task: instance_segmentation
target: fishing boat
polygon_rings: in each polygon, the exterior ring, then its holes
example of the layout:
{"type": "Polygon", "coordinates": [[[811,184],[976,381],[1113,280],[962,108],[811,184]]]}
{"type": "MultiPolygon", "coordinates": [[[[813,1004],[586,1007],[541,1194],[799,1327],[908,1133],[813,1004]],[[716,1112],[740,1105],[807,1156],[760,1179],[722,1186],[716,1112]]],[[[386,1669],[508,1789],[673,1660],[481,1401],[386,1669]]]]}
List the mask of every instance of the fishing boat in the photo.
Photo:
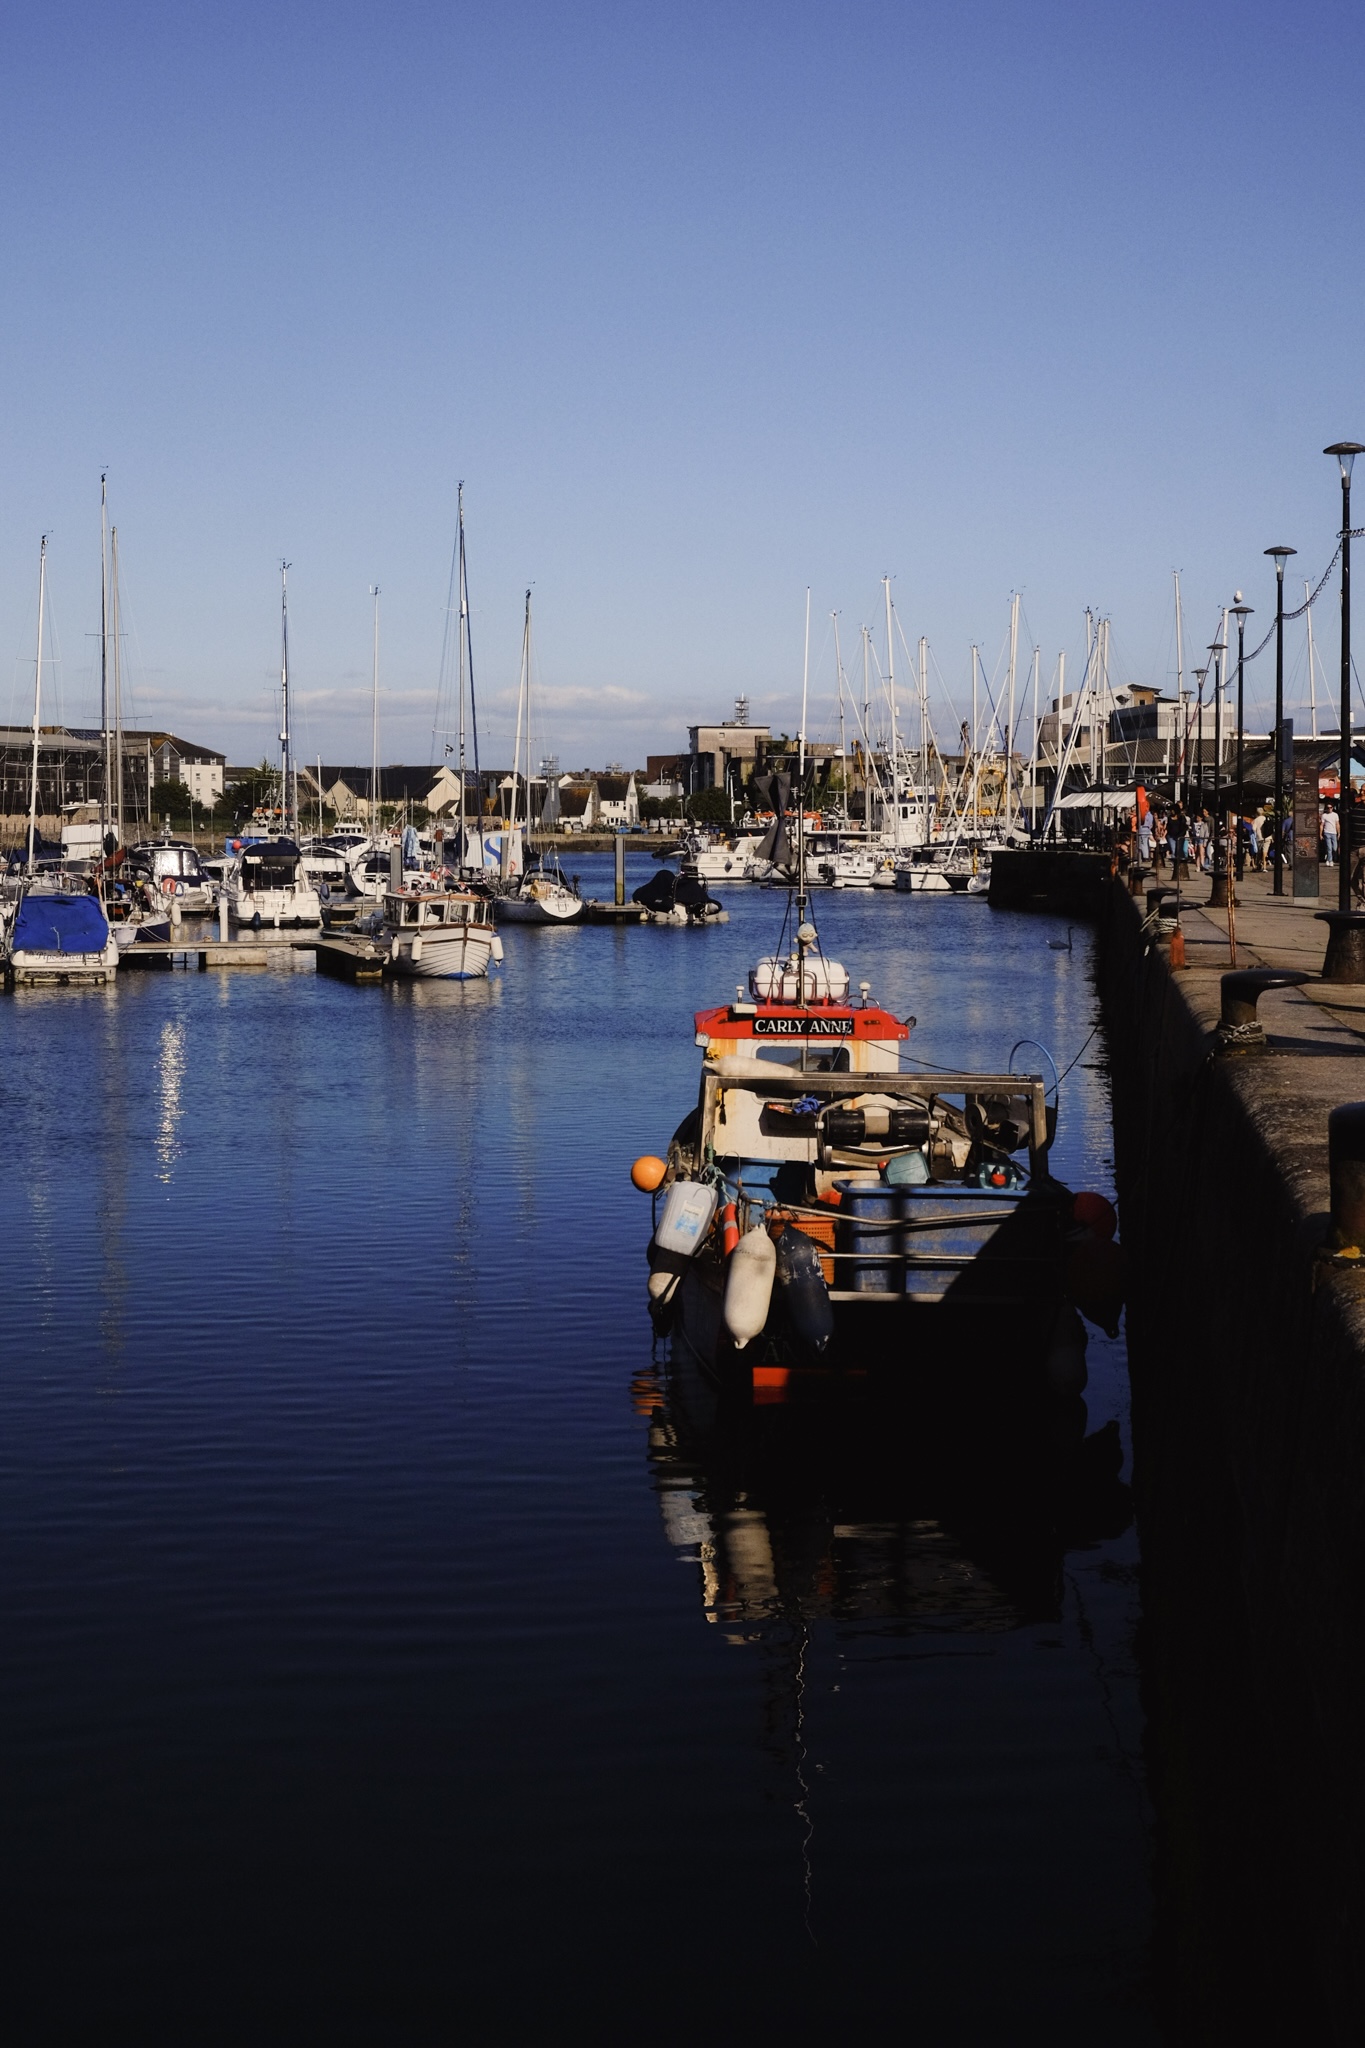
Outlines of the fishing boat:
{"type": "Polygon", "coordinates": [[[797,802],[797,880],[776,953],[757,962],[733,1001],[698,1011],[692,1023],[702,1062],[697,1103],[676,1130],[665,1156],[637,1159],[631,1177],[657,1198],[648,1290],[655,1321],[704,1370],[719,1379],[747,1379],[758,1398],[783,1397],[794,1371],[938,1370],[985,1347],[1040,1390],[1075,1393],[1084,1382],[1083,1331],[1063,1292],[1075,1215],[1072,1195],[1048,1171],[1057,1115],[1041,1075],[1006,1064],[994,1072],[906,1072],[902,1064],[913,1024],[874,1002],[866,982],[853,998],[847,969],[825,956],[808,910],[801,808],[797,802]]]}
{"type": "Polygon", "coordinates": [[[468,889],[447,887],[421,880],[405,888],[384,893],[382,920],[374,927],[374,935],[388,953],[388,972],[405,978],[469,980],[487,977],[491,961],[503,961],[502,941],[495,930],[492,899],[468,889]]]}
{"type": "Polygon", "coordinates": [[[564,876],[557,859],[549,855],[530,865],[525,874],[505,893],[494,898],[496,922],[541,925],[563,925],[583,921],[586,907],[577,888],[564,876]]]}

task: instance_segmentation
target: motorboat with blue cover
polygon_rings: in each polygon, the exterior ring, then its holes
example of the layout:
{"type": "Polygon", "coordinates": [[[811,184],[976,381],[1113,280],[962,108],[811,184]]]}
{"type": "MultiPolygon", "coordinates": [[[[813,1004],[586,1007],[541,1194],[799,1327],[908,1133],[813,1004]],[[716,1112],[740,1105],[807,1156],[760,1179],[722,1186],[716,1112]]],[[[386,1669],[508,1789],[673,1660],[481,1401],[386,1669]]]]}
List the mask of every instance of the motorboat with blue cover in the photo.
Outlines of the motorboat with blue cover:
{"type": "Polygon", "coordinates": [[[20,899],[6,941],[3,967],[9,985],[38,985],[105,984],[113,981],[120,953],[97,896],[28,887],[20,899]]]}

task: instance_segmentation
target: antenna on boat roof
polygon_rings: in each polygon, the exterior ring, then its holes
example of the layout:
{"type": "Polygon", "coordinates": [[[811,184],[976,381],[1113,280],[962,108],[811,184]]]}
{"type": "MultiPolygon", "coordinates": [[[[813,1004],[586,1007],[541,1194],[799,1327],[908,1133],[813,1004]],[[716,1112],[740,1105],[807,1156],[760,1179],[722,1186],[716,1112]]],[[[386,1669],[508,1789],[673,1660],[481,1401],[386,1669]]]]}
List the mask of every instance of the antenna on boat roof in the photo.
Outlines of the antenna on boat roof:
{"type": "Polygon", "coordinates": [[[798,737],[797,821],[797,922],[796,933],[797,959],[797,1000],[806,1001],[805,964],[806,948],[815,935],[806,922],[807,895],[806,888],[804,826],[804,783],[806,764],[806,729],[808,689],[811,593],[808,585],[806,599],[801,722],[798,737]]]}

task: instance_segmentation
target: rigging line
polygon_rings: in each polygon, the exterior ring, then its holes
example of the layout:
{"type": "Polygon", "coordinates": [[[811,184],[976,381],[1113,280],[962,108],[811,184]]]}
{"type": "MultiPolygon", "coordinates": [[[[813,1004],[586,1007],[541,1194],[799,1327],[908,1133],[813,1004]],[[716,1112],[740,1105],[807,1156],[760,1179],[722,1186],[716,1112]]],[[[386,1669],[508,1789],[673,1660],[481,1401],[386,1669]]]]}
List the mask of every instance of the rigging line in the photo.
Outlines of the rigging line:
{"type": "Polygon", "coordinates": [[[1089,1047],[1102,1028],[1102,1024],[1097,1022],[1077,1053],[1058,1077],[1058,1089],[1060,1084],[1074,1068],[1084,1053],[1089,1047]]]}

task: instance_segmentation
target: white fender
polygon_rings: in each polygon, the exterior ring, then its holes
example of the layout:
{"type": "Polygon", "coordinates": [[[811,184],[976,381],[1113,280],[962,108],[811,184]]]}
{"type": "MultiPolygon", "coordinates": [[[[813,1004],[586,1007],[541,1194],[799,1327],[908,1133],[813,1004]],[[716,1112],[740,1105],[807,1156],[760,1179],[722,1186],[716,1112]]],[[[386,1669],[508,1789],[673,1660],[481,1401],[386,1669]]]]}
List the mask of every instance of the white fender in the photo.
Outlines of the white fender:
{"type": "Polygon", "coordinates": [[[766,1229],[758,1224],[744,1234],[729,1259],[724,1298],[724,1323],[737,1348],[742,1349],[763,1330],[768,1316],[776,1268],[776,1248],[766,1229]]]}

